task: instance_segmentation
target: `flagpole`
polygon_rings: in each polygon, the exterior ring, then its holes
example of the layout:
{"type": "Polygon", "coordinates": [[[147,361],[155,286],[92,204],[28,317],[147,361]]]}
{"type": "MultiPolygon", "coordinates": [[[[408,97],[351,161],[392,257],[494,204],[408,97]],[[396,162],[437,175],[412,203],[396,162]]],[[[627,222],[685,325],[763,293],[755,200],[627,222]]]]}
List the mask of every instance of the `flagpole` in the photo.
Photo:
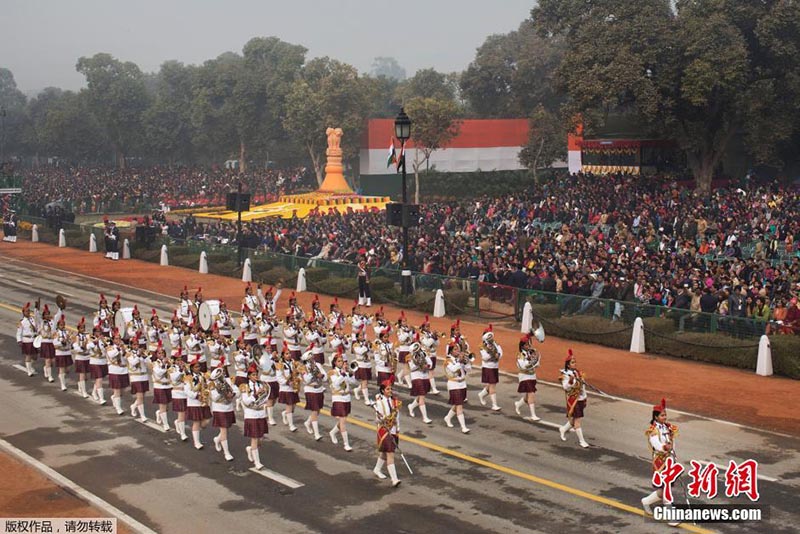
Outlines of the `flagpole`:
{"type": "MultiPolygon", "coordinates": [[[[403,241],[402,270],[401,274],[402,278],[402,291],[404,295],[411,295],[411,280],[410,273],[408,266],[409,247],[408,242],[408,225],[404,223],[402,226],[403,234],[403,241]]],[[[400,154],[402,169],[402,195],[403,209],[405,210],[408,203],[407,192],[407,179],[405,145],[405,140],[401,140],[401,154],[400,154]]]]}

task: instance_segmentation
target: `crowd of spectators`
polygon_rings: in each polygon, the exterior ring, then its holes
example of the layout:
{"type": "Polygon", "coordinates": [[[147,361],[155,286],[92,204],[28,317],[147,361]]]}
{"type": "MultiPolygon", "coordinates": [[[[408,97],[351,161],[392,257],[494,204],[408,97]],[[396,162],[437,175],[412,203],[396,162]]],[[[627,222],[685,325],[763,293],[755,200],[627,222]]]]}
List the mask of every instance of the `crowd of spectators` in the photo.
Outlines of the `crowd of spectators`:
{"type": "MultiPolygon", "coordinates": [[[[581,297],[563,300],[563,313],[583,313],[596,297],[664,306],[696,312],[705,311],[735,317],[760,318],[767,322],[785,314],[797,326],[797,297],[800,292],[800,261],[796,239],[800,237],[800,197],[797,191],[774,183],[763,184],[747,183],[713,191],[710,196],[701,196],[666,179],[620,175],[603,177],[578,174],[561,178],[513,195],[423,205],[419,227],[411,230],[409,265],[412,270],[581,297]]],[[[331,261],[355,263],[364,256],[373,267],[399,268],[403,252],[400,228],[386,226],[384,213],[349,212],[344,214],[326,212],[304,219],[263,219],[245,224],[243,246],[331,261]]],[[[204,223],[191,219],[171,222],[164,230],[177,237],[233,244],[237,236],[234,223],[204,223]]]]}
{"type": "Polygon", "coordinates": [[[225,194],[236,189],[240,176],[243,181],[244,189],[260,200],[267,201],[283,194],[312,189],[316,183],[313,172],[305,168],[271,169],[258,169],[240,175],[236,169],[189,167],[173,167],[163,166],[120,169],[104,167],[83,168],[44,166],[23,173],[23,199],[30,207],[32,212],[44,213],[47,205],[57,201],[68,207],[77,214],[110,212],[164,205],[172,209],[224,204],[225,194]]]}

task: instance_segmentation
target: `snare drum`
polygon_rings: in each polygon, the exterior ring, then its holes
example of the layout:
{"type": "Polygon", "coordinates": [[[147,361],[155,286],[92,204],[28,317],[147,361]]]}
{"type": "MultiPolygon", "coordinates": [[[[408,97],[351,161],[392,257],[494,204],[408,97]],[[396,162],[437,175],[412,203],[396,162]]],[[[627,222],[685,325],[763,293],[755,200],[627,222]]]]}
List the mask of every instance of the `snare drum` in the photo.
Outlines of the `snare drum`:
{"type": "Polygon", "coordinates": [[[200,326],[204,331],[210,331],[219,316],[220,306],[220,300],[205,300],[199,305],[198,314],[200,326]]]}

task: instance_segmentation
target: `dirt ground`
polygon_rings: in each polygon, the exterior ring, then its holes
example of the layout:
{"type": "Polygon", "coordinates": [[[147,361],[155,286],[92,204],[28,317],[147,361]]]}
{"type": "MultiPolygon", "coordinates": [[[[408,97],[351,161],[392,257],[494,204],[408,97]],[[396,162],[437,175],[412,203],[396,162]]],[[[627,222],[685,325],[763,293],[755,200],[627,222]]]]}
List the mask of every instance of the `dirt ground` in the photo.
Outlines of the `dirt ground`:
{"type": "MultiPolygon", "coordinates": [[[[90,518],[109,517],[109,515],[87,504],[84,500],[58,485],[31,467],[4,453],[0,453],[0,470],[3,474],[3,482],[0,486],[0,521],[5,517],[30,518],[90,518]]],[[[127,526],[118,521],[118,533],[127,534],[132,532],[127,526]]]]}
{"type": "MultiPolygon", "coordinates": [[[[665,396],[669,405],[677,409],[765,429],[800,436],[800,414],[792,401],[800,396],[800,381],[777,377],[762,377],[748,371],[654,355],[640,355],[621,350],[549,337],[538,347],[543,357],[538,375],[541,381],[555,381],[569,349],[574,351],[578,366],[586,375],[589,382],[609,394],[654,404],[665,396]]],[[[238,280],[175,267],[162,267],[156,264],[132,260],[113,262],[104,259],[102,253],[91,253],[69,248],[58,248],[40,243],[20,242],[13,244],[1,242],[0,257],[6,256],[36,264],[53,267],[175,296],[175,300],[185,283],[192,291],[202,285],[205,299],[225,299],[230,310],[239,311],[245,284],[238,280]]],[[[501,369],[516,372],[515,360],[520,332],[495,326],[495,336],[506,352],[501,369]]],[[[461,320],[461,329],[476,353],[485,325],[461,320]]],[[[449,333],[449,328],[454,318],[430,319],[435,330],[449,333]]],[[[314,293],[300,293],[297,300],[306,311],[310,311],[314,293]]],[[[406,311],[409,321],[415,327],[423,321],[424,313],[406,311]]],[[[279,313],[285,313],[291,288],[283,292],[278,307],[279,313]]],[[[383,306],[388,319],[393,322],[397,320],[400,310],[389,306],[383,306]]],[[[320,295],[323,308],[326,312],[333,298],[320,295]]],[[[642,420],[650,416],[649,408],[642,406],[642,420]]],[[[351,303],[341,301],[341,308],[348,313],[351,303]]],[[[377,307],[373,306],[369,312],[373,314],[377,307]]]]}

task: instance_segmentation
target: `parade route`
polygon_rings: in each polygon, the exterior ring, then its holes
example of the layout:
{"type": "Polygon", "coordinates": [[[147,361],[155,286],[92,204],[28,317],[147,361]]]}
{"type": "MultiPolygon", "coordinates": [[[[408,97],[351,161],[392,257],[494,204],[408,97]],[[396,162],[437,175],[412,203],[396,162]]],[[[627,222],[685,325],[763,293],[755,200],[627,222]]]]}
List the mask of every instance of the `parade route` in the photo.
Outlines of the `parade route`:
{"type": "MultiPolygon", "coordinates": [[[[320,424],[326,439],[316,443],[301,427],[293,434],[282,425],[271,427],[261,454],[267,469],[303,485],[293,488],[249,470],[239,423],[229,438],[235,461],[227,464],[211,445],[212,429],[203,431],[204,450],[198,451],[179,440],[174,432],[162,433],[127,416],[117,416],[109,406],[98,406],[14,368],[20,361],[13,335],[21,304],[38,298],[51,303],[56,292],[72,294],[66,314],[70,325],[94,313],[97,293],[122,294],[123,302],[156,309],[165,318],[177,302],[168,287],[154,287],[149,271],[140,278],[105,281],[96,273],[70,273],[15,260],[6,262],[0,285],[0,397],[7,399],[0,426],[4,439],[157,532],[179,532],[188,525],[203,524],[208,531],[248,528],[260,523],[285,532],[369,532],[376,521],[388,521],[405,531],[518,532],[651,532],[670,529],[644,519],[638,500],[649,491],[649,462],[644,436],[650,409],[638,402],[592,395],[584,426],[591,449],[580,449],[573,434],[563,444],[552,426],[528,422],[514,414],[516,379],[504,374],[498,389],[502,412],[496,413],[477,404],[478,375],[471,375],[467,422],[472,432],[466,436],[443,425],[446,395],[428,397],[431,426],[409,417],[404,405],[401,417],[402,448],[416,474],[410,477],[401,463],[398,470],[403,483],[397,490],[373,476],[375,433],[370,409],[356,400],[348,426],[354,451],[348,454],[326,438],[333,421],[324,411],[320,424]]],[[[671,418],[680,428],[681,458],[716,462],[722,466],[751,457],[759,460],[762,502],[771,506],[770,532],[791,531],[798,520],[794,500],[800,486],[800,439],[740,425],[674,412],[671,418]]],[[[563,392],[558,388],[541,383],[537,397],[537,413],[553,426],[563,420],[563,392]]],[[[685,525],[681,529],[694,532],[762,532],[758,525],[685,525]]],[[[204,294],[216,296],[229,281],[169,267],[169,274],[203,278],[204,294]]],[[[157,267],[137,262],[105,262],[106,270],[157,267]]],[[[541,350],[547,359],[555,340],[549,338],[541,350]]],[[[628,393],[606,386],[602,389],[622,396],[628,393]]],[[[407,403],[408,391],[398,387],[400,398],[407,403]]],[[[47,248],[56,255],[75,250],[47,248]]],[[[147,395],[148,417],[154,415],[147,395]]]]}

